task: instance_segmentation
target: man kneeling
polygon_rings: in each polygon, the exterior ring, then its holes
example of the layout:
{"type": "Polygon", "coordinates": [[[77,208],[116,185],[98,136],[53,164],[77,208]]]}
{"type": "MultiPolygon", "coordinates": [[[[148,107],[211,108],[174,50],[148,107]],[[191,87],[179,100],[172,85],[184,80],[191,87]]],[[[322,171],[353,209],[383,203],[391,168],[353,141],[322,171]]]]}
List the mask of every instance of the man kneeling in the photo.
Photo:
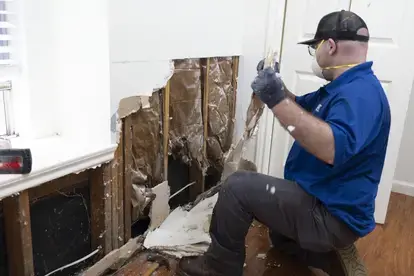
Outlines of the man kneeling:
{"type": "Polygon", "coordinates": [[[275,248],[295,256],[310,266],[318,268],[333,276],[347,275],[350,271],[336,251],[351,246],[359,238],[369,234],[375,228],[374,213],[376,196],[385,158],[391,119],[389,105],[381,84],[372,71],[372,62],[366,62],[369,36],[368,29],[364,21],[353,12],[341,11],[331,13],[323,17],[318,26],[314,39],[303,42],[314,57],[313,68],[314,74],[330,82],[318,90],[303,96],[296,96],[286,89],[276,70],[263,67],[263,61],[258,64],[258,74],[252,84],[253,91],[272,111],[274,115],[295,140],[285,164],[285,180],[253,172],[237,172],[230,176],[221,188],[213,214],[210,231],[212,242],[205,256],[181,259],[179,266],[179,275],[197,276],[206,275],[242,275],[245,256],[245,237],[254,218],[269,227],[271,240],[275,248]]]}

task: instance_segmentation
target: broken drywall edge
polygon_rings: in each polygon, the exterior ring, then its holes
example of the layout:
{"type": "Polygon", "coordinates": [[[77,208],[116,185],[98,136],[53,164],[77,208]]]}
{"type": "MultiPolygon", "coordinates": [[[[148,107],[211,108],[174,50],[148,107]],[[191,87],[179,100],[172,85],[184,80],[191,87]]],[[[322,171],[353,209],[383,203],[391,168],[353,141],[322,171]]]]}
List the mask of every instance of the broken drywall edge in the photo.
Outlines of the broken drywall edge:
{"type": "Polygon", "coordinates": [[[129,96],[131,97],[127,97],[120,100],[118,109],[117,114],[117,119],[119,120],[126,117],[131,114],[136,112],[141,109],[145,108],[149,108],[150,106],[149,100],[150,96],[129,96]]]}
{"type": "Polygon", "coordinates": [[[149,215],[151,221],[150,223],[149,230],[153,230],[161,225],[169,215],[170,213],[169,199],[170,195],[170,186],[168,185],[168,181],[165,181],[152,188],[152,192],[156,195],[155,199],[152,202],[150,210],[149,215]]]}
{"type": "Polygon", "coordinates": [[[160,77],[155,77],[152,84],[146,84],[147,87],[137,87],[135,91],[129,95],[125,95],[119,100],[118,109],[117,107],[118,120],[119,120],[137,111],[141,108],[149,107],[149,97],[151,97],[153,92],[154,92],[165,87],[173,75],[174,73],[174,62],[171,60],[167,61],[160,62],[161,66],[155,70],[151,70],[147,73],[159,74],[160,77]],[[151,88],[148,86],[151,85],[151,88]]]}
{"type": "Polygon", "coordinates": [[[137,112],[139,109],[149,107],[149,98],[152,94],[154,92],[165,87],[173,75],[174,73],[174,62],[171,60],[164,60],[160,61],[133,62],[126,64],[119,64],[113,65],[112,71],[115,84],[112,85],[117,86],[125,85],[129,88],[124,90],[120,93],[114,93],[115,88],[110,88],[113,89],[111,102],[116,102],[117,106],[116,110],[111,110],[112,115],[111,120],[116,122],[111,127],[111,132],[116,134],[116,142],[119,143],[120,139],[120,134],[122,126],[122,119],[133,113],[137,112]],[[145,74],[145,78],[136,78],[133,76],[139,76],[145,74]]]}

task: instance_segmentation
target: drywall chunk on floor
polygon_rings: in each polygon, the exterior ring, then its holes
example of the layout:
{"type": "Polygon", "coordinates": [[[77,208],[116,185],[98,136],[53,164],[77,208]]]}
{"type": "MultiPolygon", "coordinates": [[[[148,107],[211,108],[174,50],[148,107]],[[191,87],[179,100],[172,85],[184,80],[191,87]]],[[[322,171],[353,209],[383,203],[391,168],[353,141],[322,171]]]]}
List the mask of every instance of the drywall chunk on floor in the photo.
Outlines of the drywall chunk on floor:
{"type": "Polygon", "coordinates": [[[170,212],[170,208],[168,203],[170,195],[170,188],[167,181],[164,182],[152,188],[152,191],[156,196],[152,203],[149,215],[151,222],[150,227],[149,225],[149,230],[152,230],[160,226],[163,222],[168,216],[170,212]]]}
{"type": "MultiPolygon", "coordinates": [[[[125,119],[126,120],[125,139],[131,139],[131,151],[126,153],[126,155],[132,155],[132,161],[131,168],[139,174],[145,176],[147,179],[147,184],[151,187],[158,183],[162,182],[162,150],[161,143],[162,139],[160,134],[161,130],[160,115],[160,96],[159,92],[154,92],[152,96],[147,98],[141,98],[139,103],[143,106],[138,111],[132,114],[125,119]]],[[[134,183],[138,185],[142,183],[134,183]]]]}
{"type": "Polygon", "coordinates": [[[186,164],[191,164],[192,159],[201,169],[203,166],[203,130],[202,107],[202,98],[200,77],[201,73],[199,59],[186,59],[182,60],[176,60],[174,74],[170,80],[170,129],[169,133],[170,137],[170,141],[169,148],[174,157],[179,158],[186,164]]]}
{"type": "MultiPolygon", "coordinates": [[[[233,123],[233,107],[235,99],[235,95],[232,83],[233,78],[232,57],[222,57],[220,58],[210,58],[210,64],[208,72],[207,84],[208,90],[208,127],[207,150],[209,159],[212,159],[213,164],[219,163],[218,165],[222,168],[222,159],[223,153],[229,150],[232,139],[231,126],[233,123]]],[[[206,66],[204,66],[204,71],[206,71],[206,66]]]]}
{"type": "Polygon", "coordinates": [[[148,233],[144,242],[144,247],[148,249],[156,249],[168,254],[178,257],[200,255],[206,251],[211,241],[208,230],[213,209],[219,196],[217,194],[202,201],[189,211],[185,210],[181,207],[176,208],[161,225],[158,229],[148,233]]]}

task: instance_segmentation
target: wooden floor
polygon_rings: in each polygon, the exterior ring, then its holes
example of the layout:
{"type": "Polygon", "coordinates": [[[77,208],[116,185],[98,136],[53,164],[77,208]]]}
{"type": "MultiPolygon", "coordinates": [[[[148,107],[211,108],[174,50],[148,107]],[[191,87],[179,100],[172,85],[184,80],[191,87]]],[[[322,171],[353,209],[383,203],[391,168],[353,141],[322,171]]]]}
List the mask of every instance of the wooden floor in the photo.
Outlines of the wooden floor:
{"type": "MultiPolygon", "coordinates": [[[[414,198],[398,194],[392,193],[386,225],[377,227],[372,234],[357,243],[360,254],[363,258],[369,271],[369,275],[378,276],[414,276],[414,198]]],[[[270,249],[267,234],[267,228],[257,224],[251,228],[246,241],[247,253],[244,274],[246,276],[262,275],[265,276],[275,275],[286,276],[309,276],[313,275],[306,267],[270,249]]],[[[119,276],[129,276],[144,275],[144,272],[149,268],[150,264],[146,262],[146,256],[144,252],[114,275],[119,276]]],[[[170,276],[174,275],[174,269],[176,262],[171,260],[171,271],[161,269],[152,275],[165,276],[170,276]]]]}

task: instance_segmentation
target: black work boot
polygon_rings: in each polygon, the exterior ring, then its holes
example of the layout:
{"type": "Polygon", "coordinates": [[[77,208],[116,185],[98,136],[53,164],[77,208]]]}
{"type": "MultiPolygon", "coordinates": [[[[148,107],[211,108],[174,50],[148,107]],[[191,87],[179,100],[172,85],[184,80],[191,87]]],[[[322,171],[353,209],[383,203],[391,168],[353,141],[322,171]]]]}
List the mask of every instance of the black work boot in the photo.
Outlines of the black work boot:
{"type": "Polygon", "coordinates": [[[214,276],[218,275],[208,264],[205,256],[200,256],[198,257],[185,257],[180,260],[178,266],[177,270],[177,274],[180,276],[214,276]]]}
{"type": "Polygon", "coordinates": [[[333,276],[367,276],[368,274],[366,269],[357,251],[356,247],[353,244],[348,247],[327,253],[323,259],[323,265],[319,266],[320,267],[313,266],[310,269],[318,276],[326,275],[333,276]],[[319,271],[317,273],[315,270],[316,267],[319,271]],[[325,273],[324,275],[322,271],[325,273]]]}

